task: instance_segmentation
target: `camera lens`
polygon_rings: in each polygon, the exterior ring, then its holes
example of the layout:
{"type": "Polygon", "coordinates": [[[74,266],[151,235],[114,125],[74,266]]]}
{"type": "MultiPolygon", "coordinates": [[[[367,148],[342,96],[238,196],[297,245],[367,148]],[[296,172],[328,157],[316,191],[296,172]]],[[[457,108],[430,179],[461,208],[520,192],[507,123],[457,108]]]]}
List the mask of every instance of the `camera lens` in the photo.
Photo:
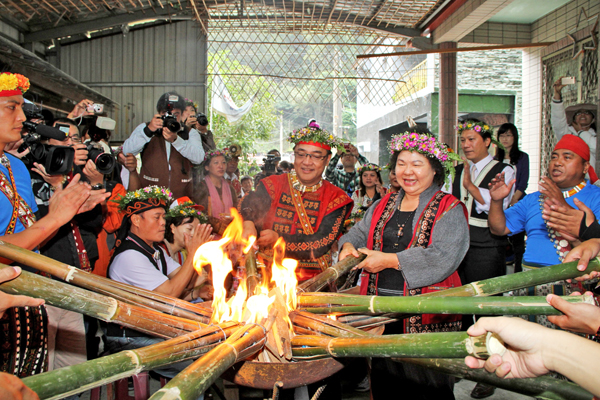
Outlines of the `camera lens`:
{"type": "Polygon", "coordinates": [[[175,118],[171,117],[165,117],[163,120],[163,127],[165,127],[171,131],[172,132],[179,132],[181,129],[181,125],[175,118]]]}

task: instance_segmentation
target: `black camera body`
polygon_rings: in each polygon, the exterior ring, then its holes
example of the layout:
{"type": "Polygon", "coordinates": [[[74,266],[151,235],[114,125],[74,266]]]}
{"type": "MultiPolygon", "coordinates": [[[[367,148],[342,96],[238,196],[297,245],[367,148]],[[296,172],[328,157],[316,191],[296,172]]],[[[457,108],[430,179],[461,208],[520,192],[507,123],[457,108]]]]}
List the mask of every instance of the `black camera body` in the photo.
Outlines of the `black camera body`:
{"type": "Polygon", "coordinates": [[[113,170],[116,164],[116,160],[111,154],[105,153],[103,149],[96,146],[94,142],[86,142],[86,148],[88,152],[88,160],[92,160],[96,166],[96,168],[100,173],[105,174],[110,174],[113,170]]]}
{"type": "MultiPolygon", "coordinates": [[[[179,101],[179,97],[175,95],[169,95],[166,105],[166,113],[160,117],[163,121],[163,126],[170,130],[171,132],[178,133],[181,129],[181,125],[174,116],[173,113],[174,107],[177,103],[179,101]]],[[[157,136],[159,133],[157,131],[157,136]]],[[[162,133],[159,134],[162,135],[162,133]]]]}
{"type": "Polygon", "coordinates": [[[263,159],[264,164],[265,165],[261,166],[261,169],[267,177],[268,176],[278,174],[277,166],[279,159],[279,157],[278,157],[273,154],[267,154],[266,158],[263,159]]]}
{"type": "Polygon", "coordinates": [[[54,146],[41,143],[42,138],[52,138],[60,140],[64,140],[65,134],[58,129],[43,125],[39,125],[26,120],[23,124],[27,133],[22,137],[23,143],[17,151],[21,152],[29,148],[29,153],[21,159],[30,169],[34,162],[43,165],[48,175],[64,175],[71,171],[73,163],[75,151],[71,146],[54,146]]]}
{"type": "Polygon", "coordinates": [[[209,122],[207,116],[203,113],[198,113],[196,116],[197,121],[200,126],[207,126],[209,122]]]}

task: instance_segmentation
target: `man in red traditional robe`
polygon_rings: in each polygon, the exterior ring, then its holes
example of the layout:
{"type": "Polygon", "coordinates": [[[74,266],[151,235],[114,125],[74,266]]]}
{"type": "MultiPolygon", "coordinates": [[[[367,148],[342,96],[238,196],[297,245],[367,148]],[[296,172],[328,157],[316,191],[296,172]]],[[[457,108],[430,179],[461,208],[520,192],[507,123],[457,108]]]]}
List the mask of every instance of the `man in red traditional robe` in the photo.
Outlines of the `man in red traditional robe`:
{"type": "Polygon", "coordinates": [[[349,216],[353,203],[349,196],[341,189],[322,179],[323,173],[331,157],[331,147],[339,145],[336,139],[321,128],[313,121],[309,126],[293,132],[288,140],[294,144],[294,171],[286,174],[269,176],[261,180],[256,190],[245,197],[240,206],[241,215],[244,219],[244,233],[246,237],[253,235],[258,238],[256,243],[259,247],[259,256],[268,263],[273,257],[273,245],[280,236],[285,240],[285,257],[295,259],[299,261],[296,273],[299,283],[312,278],[331,265],[331,247],[340,236],[343,223],[349,216]]]}

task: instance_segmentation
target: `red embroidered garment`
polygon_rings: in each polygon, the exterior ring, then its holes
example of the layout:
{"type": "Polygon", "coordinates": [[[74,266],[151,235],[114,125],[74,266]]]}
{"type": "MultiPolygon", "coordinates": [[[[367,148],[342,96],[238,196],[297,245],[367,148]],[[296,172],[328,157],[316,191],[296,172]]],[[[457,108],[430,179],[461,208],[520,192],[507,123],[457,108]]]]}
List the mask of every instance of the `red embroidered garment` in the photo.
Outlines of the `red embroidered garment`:
{"type": "MultiPolygon", "coordinates": [[[[436,224],[445,213],[457,206],[462,206],[466,218],[467,213],[463,204],[452,195],[438,191],[429,202],[419,217],[417,224],[413,231],[413,235],[408,248],[414,247],[427,248],[431,243],[432,232],[436,224]]],[[[458,315],[424,314],[413,316],[405,320],[404,327],[405,333],[414,333],[456,330],[460,329],[460,321],[462,317],[458,315]]],[[[367,245],[369,249],[381,250],[383,241],[383,232],[396,207],[397,192],[386,195],[374,210],[367,245]]],[[[413,289],[408,289],[405,281],[403,296],[411,296],[444,290],[449,288],[461,286],[461,282],[456,270],[447,278],[441,282],[424,287],[413,289]]],[[[363,274],[361,281],[361,294],[377,295],[378,274],[363,274]]],[[[423,266],[425,274],[427,266],[423,266]]]]}
{"type": "MultiPolygon", "coordinates": [[[[303,227],[293,202],[292,189],[288,180],[288,174],[269,176],[261,181],[270,199],[270,207],[263,220],[262,229],[272,229],[286,239],[286,257],[297,259],[299,263],[296,274],[299,281],[304,281],[318,274],[325,268],[323,264],[331,265],[330,247],[341,235],[341,226],[350,213],[352,201],[345,192],[327,181],[323,181],[323,186],[313,192],[305,192],[301,196],[308,220],[314,234],[310,234],[310,229],[303,227]],[[322,224],[325,217],[335,215],[335,219],[331,222],[331,226],[322,224]],[[323,262],[317,261],[319,257],[323,257],[323,262]],[[346,211],[340,210],[345,207],[346,211]]],[[[263,252],[267,260],[272,259],[273,251],[270,249],[263,252]]],[[[256,193],[261,194],[258,189],[256,193]]]]}

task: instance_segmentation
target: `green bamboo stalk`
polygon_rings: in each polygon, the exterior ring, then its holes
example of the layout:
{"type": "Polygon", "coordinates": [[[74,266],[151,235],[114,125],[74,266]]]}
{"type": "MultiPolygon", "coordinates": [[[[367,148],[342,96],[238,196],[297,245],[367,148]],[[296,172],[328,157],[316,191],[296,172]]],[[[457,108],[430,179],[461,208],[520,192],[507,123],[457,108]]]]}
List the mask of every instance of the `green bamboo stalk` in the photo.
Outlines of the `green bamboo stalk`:
{"type": "Polygon", "coordinates": [[[182,300],[174,297],[136,287],[92,274],[42,255],[5,242],[0,240],[0,256],[49,274],[64,281],[89,290],[114,297],[131,304],[144,306],[149,309],[155,310],[204,323],[210,323],[211,312],[203,307],[182,300]]]}
{"type": "MultiPolygon", "coordinates": [[[[376,296],[344,295],[342,299],[337,294],[323,293],[303,294],[299,296],[298,303],[301,309],[315,313],[347,312],[364,314],[401,313],[420,314],[424,313],[441,314],[507,315],[562,315],[560,311],[548,304],[544,296],[509,296],[482,298],[474,297],[435,297],[413,296],[376,296]],[[320,307],[310,305],[324,305],[328,305],[320,307]]],[[[571,303],[583,303],[594,304],[593,296],[589,295],[561,297],[571,303]]]]}
{"type": "MultiPolygon", "coordinates": [[[[0,290],[12,294],[25,295],[44,299],[48,304],[68,310],[84,314],[107,322],[111,322],[137,330],[150,335],[165,338],[175,337],[190,331],[201,329],[205,325],[197,321],[194,321],[123,303],[115,299],[38,275],[23,271],[20,276],[8,282],[0,284],[0,290]]],[[[5,265],[0,263],[0,268],[10,268],[5,265]]]]}
{"type": "Polygon", "coordinates": [[[313,335],[317,333],[337,337],[346,337],[369,336],[369,334],[361,330],[325,317],[320,316],[309,313],[295,310],[288,314],[295,327],[299,327],[311,330],[313,335]]]}
{"type": "Polygon", "coordinates": [[[321,336],[297,336],[292,339],[294,359],[301,359],[305,356],[312,357],[326,355],[334,357],[395,357],[428,358],[435,356],[445,358],[463,358],[470,355],[480,358],[485,358],[494,353],[503,354],[505,348],[502,342],[496,335],[489,333],[485,335],[472,337],[464,332],[441,332],[437,333],[429,333],[394,335],[345,338],[329,338],[321,336]]]}
{"type": "Polygon", "coordinates": [[[151,396],[149,400],[193,400],[198,398],[221,374],[235,363],[252,355],[262,349],[266,339],[266,329],[259,325],[253,324],[239,329],[223,343],[217,346],[184,370],[162,388],[151,396]]]}
{"type": "Polygon", "coordinates": [[[330,267],[316,276],[304,282],[298,286],[298,292],[317,292],[332,282],[336,281],[341,276],[348,272],[366,258],[366,255],[362,254],[358,257],[350,256],[330,267]]]}
{"type": "Polygon", "coordinates": [[[128,350],[75,365],[28,377],[23,379],[24,384],[37,393],[41,400],[48,399],[57,399],[83,392],[96,387],[149,370],[203,355],[238,329],[238,325],[234,323],[225,323],[218,326],[212,326],[149,346],[133,350],[128,350]]]}
{"type": "Polygon", "coordinates": [[[507,390],[541,399],[566,400],[591,400],[595,397],[591,393],[574,383],[568,381],[556,379],[549,376],[542,376],[535,378],[509,379],[498,378],[495,374],[489,373],[483,369],[470,369],[461,359],[394,359],[394,361],[406,362],[429,368],[440,372],[476,382],[480,382],[507,390]]]}

